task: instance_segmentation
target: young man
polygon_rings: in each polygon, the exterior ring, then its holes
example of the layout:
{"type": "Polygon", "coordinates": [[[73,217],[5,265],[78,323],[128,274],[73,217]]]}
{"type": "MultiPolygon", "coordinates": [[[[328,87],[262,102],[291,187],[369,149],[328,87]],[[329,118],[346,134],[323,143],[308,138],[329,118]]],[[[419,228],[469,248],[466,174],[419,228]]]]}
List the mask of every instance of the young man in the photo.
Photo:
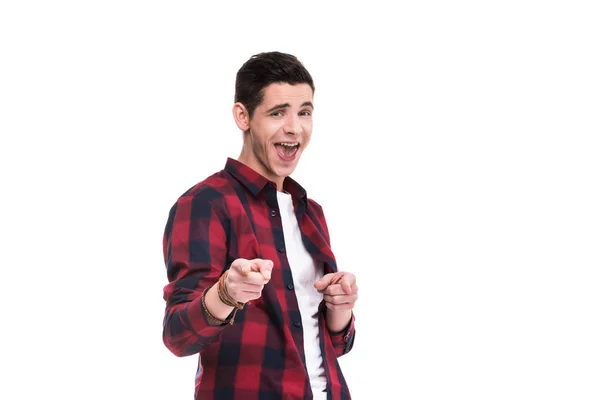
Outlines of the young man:
{"type": "Polygon", "coordinates": [[[331,248],[326,221],[320,206],[306,195],[306,191],[290,177],[311,138],[314,84],[311,75],[294,56],[277,52],[256,54],[246,62],[237,73],[233,114],[236,123],[243,133],[243,146],[238,160],[228,158],[224,168],[190,189],[180,197],[169,213],[163,245],[169,283],[164,290],[166,305],[163,338],[168,349],[178,356],[199,355],[195,392],[195,399],[242,400],[299,399],[350,399],[349,391],[337,359],[352,349],[355,335],[353,309],[358,290],[354,275],[339,271],[331,248]]]}

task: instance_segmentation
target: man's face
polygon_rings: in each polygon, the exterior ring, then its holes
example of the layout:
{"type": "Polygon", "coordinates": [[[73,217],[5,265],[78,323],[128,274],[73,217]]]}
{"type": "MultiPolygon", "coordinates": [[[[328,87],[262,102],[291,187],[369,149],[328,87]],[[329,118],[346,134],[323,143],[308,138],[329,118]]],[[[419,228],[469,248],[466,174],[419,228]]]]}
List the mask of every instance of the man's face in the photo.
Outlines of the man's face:
{"type": "Polygon", "coordinates": [[[311,87],[307,84],[290,85],[286,84],[271,84],[265,88],[262,103],[257,107],[249,124],[249,131],[245,151],[251,150],[251,154],[244,155],[252,167],[264,176],[280,185],[284,178],[294,171],[302,153],[309,143],[312,132],[313,93],[311,87]]]}

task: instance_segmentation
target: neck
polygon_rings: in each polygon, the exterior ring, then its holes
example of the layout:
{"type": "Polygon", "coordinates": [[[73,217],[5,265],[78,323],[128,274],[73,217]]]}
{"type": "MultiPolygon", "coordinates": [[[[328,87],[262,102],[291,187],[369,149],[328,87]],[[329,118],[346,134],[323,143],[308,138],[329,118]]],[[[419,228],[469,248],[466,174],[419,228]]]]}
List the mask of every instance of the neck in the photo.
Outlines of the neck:
{"type": "Polygon", "coordinates": [[[243,148],[237,160],[245,165],[249,167],[270,181],[275,182],[277,186],[277,191],[283,191],[283,185],[284,177],[279,177],[269,173],[267,167],[255,157],[252,151],[246,147],[245,143],[243,148]]]}

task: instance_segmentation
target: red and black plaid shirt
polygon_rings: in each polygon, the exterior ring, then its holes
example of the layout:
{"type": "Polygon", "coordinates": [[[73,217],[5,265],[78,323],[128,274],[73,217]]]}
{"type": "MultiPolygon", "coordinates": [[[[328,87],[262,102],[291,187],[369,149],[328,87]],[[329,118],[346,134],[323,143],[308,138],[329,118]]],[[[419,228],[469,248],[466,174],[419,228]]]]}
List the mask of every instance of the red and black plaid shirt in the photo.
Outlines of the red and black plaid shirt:
{"type": "MultiPolygon", "coordinates": [[[[195,399],[244,400],[312,399],[311,388],[304,361],[303,330],[290,267],[288,262],[275,184],[242,163],[229,158],[223,170],[209,177],[183,194],[170,211],[165,231],[163,246],[169,284],[163,289],[166,303],[163,337],[165,346],[177,356],[200,355],[195,390],[195,399]],[[274,265],[270,282],[264,287],[261,298],[253,301],[236,315],[234,325],[213,326],[208,321],[201,305],[201,292],[216,281],[236,258],[273,260],[274,265]]],[[[306,195],[306,191],[288,176],[284,182],[284,189],[291,194],[305,247],[326,273],[337,272],[336,260],[330,246],[329,235],[322,208],[306,195]]],[[[339,333],[329,332],[324,317],[326,310],[322,302],[319,308],[320,345],[327,379],[328,400],[350,399],[349,391],[337,359],[351,350],[354,340],[354,316],[346,329],[339,333]]]]}

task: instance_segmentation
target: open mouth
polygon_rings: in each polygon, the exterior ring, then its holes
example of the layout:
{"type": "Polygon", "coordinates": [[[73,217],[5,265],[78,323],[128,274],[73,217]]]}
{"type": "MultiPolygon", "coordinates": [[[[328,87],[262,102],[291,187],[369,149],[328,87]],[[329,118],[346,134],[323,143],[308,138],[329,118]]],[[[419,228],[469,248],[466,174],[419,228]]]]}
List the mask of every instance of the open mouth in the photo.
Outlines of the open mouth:
{"type": "Polygon", "coordinates": [[[299,147],[299,143],[284,142],[275,143],[275,148],[278,154],[282,159],[286,161],[290,161],[294,159],[298,151],[299,147]]]}

